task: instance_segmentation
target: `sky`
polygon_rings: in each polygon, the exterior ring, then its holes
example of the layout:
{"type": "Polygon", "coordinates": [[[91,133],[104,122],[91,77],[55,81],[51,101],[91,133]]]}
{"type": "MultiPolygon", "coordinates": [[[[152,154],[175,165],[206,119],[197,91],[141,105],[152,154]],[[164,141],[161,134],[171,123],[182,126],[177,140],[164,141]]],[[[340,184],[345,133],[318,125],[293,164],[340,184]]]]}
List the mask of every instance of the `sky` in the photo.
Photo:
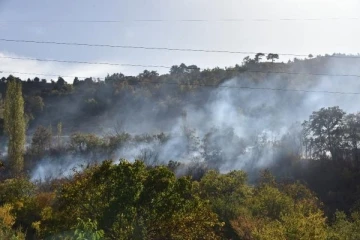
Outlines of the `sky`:
{"type": "MultiPolygon", "coordinates": [[[[156,47],[204,49],[258,52],[289,53],[300,54],[322,54],[342,53],[355,54],[360,53],[360,15],[360,0],[279,0],[275,1],[265,0],[151,0],[107,0],[103,1],[93,0],[64,0],[60,1],[38,0],[27,1],[21,0],[0,0],[0,38],[26,40],[68,42],[156,47]],[[81,21],[84,20],[125,20],[120,23],[93,23],[59,22],[53,21],[81,21]],[[175,21],[182,19],[205,19],[210,21],[202,22],[187,22],[175,21]],[[146,22],[132,21],[144,19],[164,19],[164,22],[146,22]],[[215,21],[221,19],[236,19],[245,19],[235,22],[215,21]],[[278,20],[283,18],[300,19],[295,21],[278,20]],[[254,19],[269,19],[269,21],[254,21],[254,19]],[[303,20],[310,18],[321,19],[315,21],[303,20]]],[[[137,75],[146,68],[139,67],[55,63],[6,59],[5,57],[34,58],[79,61],[171,66],[183,63],[189,65],[194,64],[202,68],[224,67],[240,64],[246,55],[238,54],[163,51],[136,49],[127,49],[39,44],[6,42],[0,40],[0,76],[8,76],[10,72],[49,74],[65,76],[94,77],[104,77],[108,74],[121,72],[127,75],[137,75]]],[[[23,78],[34,77],[34,74],[13,74],[23,78]]],[[[169,69],[155,68],[146,69],[166,73],[169,69]]],[[[289,57],[282,57],[280,61],[287,61],[289,57]]],[[[74,77],[66,77],[70,83],[74,77]]]]}

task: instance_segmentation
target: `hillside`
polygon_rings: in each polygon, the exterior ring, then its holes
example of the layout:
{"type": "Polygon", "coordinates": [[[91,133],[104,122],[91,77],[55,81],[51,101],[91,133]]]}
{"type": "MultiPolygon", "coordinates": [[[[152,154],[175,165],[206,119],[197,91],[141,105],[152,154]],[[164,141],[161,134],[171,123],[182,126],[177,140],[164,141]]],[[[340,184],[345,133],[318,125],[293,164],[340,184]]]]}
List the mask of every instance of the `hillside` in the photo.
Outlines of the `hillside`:
{"type": "Polygon", "coordinates": [[[37,78],[24,80],[11,76],[0,80],[0,205],[0,219],[7,217],[0,234],[5,239],[11,236],[32,239],[65,239],[84,234],[95,239],[353,239],[359,238],[360,186],[360,116],[358,103],[360,95],[359,57],[335,54],[284,63],[261,60],[258,55],[254,58],[245,58],[241,65],[224,69],[218,68],[201,70],[195,65],[173,66],[168,74],[160,75],[154,71],[145,71],[136,76],[126,76],[118,72],[107,76],[103,80],[88,78],[82,80],[75,78],[71,84],[60,77],[55,81],[37,78]],[[8,82],[21,82],[25,104],[24,111],[27,125],[23,176],[13,178],[7,149],[9,140],[4,131],[4,101],[8,82]]]}

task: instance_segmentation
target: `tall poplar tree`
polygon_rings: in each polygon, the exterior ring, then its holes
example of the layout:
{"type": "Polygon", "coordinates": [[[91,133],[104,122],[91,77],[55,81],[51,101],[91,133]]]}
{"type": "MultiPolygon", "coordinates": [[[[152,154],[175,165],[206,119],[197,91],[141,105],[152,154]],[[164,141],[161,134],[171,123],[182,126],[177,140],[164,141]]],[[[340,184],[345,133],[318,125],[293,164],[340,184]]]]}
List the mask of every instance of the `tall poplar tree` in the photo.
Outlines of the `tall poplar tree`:
{"type": "Polygon", "coordinates": [[[23,171],[24,165],[24,161],[23,157],[25,149],[25,133],[26,129],[25,125],[24,106],[24,100],[22,94],[22,89],[21,82],[14,79],[10,79],[7,83],[7,88],[5,102],[4,116],[4,120],[5,130],[9,138],[8,149],[9,167],[12,175],[18,176],[23,171]]]}

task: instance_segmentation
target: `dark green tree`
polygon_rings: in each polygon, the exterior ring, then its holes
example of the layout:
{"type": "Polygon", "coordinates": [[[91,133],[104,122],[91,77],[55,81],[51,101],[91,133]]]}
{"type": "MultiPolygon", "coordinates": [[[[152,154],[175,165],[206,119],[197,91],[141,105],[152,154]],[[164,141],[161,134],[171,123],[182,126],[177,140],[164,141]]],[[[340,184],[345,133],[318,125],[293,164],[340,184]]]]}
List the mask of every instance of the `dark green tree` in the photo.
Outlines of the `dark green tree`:
{"type": "Polygon", "coordinates": [[[358,114],[349,114],[344,117],[344,123],[345,147],[349,149],[349,155],[348,157],[353,159],[354,161],[358,161],[360,156],[359,155],[360,134],[360,113],[356,113],[358,114]]]}
{"type": "Polygon", "coordinates": [[[5,102],[4,120],[5,124],[5,130],[7,134],[9,139],[8,150],[8,154],[10,165],[10,169],[12,174],[18,176],[23,170],[24,164],[24,160],[23,156],[25,148],[25,130],[24,101],[22,94],[22,87],[21,82],[13,79],[13,80],[8,81],[5,102]]]}
{"type": "Polygon", "coordinates": [[[274,59],[279,59],[279,55],[278,54],[270,53],[269,53],[266,58],[268,59],[266,60],[271,60],[273,62],[276,60],[274,59]]]}
{"type": "Polygon", "coordinates": [[[306,130],[306,137],[312,144],[313,153],[314,157],[325,158],[327,157],[329,152],[331,154],[331,158],[335,160],[342,158],[342,151],[344,147],[344,120],[345,112],[338,107],[330,107],[328,108],[322,108],[318,111],[313,112],[309,119],[309,121],[305,121],[303,124],[306,130]]]}
{"type": "Polygon", "coordinates": [[[46,150],[50,149],[52,141],[52,133],[50,128],[42,127],[44,126],[38,126],[32,138],[31,151],[32,155],[36,157],[41,158],[44,154],[46,150]]]}
{"type": "Polygon", "coordinates": [[[261,61],[262,57],[266,56],[265,55],[264,53],[257,53],[255,56],[254,60],[257,64],[258,63],[261,61]]]}

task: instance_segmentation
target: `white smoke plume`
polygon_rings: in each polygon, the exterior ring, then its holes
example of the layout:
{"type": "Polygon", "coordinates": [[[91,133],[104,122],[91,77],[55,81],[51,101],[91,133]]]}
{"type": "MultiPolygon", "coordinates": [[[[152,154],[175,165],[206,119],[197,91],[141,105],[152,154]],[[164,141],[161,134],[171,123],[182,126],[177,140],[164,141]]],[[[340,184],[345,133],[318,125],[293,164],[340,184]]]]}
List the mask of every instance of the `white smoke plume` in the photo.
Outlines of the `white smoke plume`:
{"type": "MultiPolygon", "coordinates": [[[[211,154],[215,154],[218,160],[216,164],[218,169],[225,172],[236,169],[256,169],[265,168],[275,163],[279,154],[276,144],[290,132],[294,136],[300,132],[299,124],[308,118],[311,113],[323,107],[338,106],[347,112],[358,112],[359,106],[360,94],[334,94],[325,91],[349,93],[360,92],[360,82],[358,77],[333,77],[329,76],[313,77],[311,81],[300,82],[290,76],[268,74],[261,81],[256,83],[245,75],[225,81],[220,87],[209,90],[210,94],[199,91],[193,99],[188,99],[183,109],[185,116],[180,114],[175,117],[169,117],[165,115],[159,120],[160,109],[156,102],[136,107],[129,106],[114,114],[112,119],[102,124],[111,127],[119,118],[123,120],[123,129],[128,132],[136,134],[146,133],[150,134],[163,131],[171,138],[164,143],[157,141],[142,143],[129,143],[117,150],[114,156],[115,161],[124,158],[130,160],[144,158],[151,163],[165,164],[170,160],[177,161],[189,164],[194,161],[202,162],[211,158],[211,154]],[[206,103],[199,106],[191,100],[204,98],[207,96],[206,103]],[[291,91],[286,91],[286,89],[306,90],[315,92],[291,91]],[[207,149],[210,145],[212,150],[207,149]],[[257,90],[253,88],[262,88],[257,90]]],[[[63,166],[40,162],[38,168],[49,169],[43,172],[51,173],[55,169],[63,166]]],[[[330,61],[326,67],[331,72],[341,72],[342,65],[338,65],[330,61]]],[[[294,146],[286,146],[290,149],[297,149],[301,143],[296,137],[292,141],[294,146]]],[[[64,165],[74,167],[65,160],[64,165]]],[[[39,176],[39,169],[33,177],[39,176]]]]}

